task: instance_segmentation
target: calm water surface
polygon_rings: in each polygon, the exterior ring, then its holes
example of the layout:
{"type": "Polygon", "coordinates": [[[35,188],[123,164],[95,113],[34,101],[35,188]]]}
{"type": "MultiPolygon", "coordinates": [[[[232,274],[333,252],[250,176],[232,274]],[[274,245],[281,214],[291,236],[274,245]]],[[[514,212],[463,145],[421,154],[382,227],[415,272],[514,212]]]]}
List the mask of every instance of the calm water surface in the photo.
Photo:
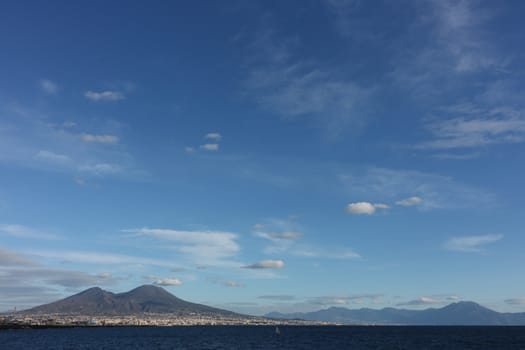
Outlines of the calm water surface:
{"type": "Polygon", "coordinates": [[[363,327],[359,326],[337,327],[280,327],[281,334],[276,336],[274,327],[198,326],[194,327],[161,327],[143,328],[139,327],[101,328],[42,329],[30,330],[0,330],[0,349],[22,350],[37,349],[214,349],[367,349],[525,349],[525,327],[363,327]]]}

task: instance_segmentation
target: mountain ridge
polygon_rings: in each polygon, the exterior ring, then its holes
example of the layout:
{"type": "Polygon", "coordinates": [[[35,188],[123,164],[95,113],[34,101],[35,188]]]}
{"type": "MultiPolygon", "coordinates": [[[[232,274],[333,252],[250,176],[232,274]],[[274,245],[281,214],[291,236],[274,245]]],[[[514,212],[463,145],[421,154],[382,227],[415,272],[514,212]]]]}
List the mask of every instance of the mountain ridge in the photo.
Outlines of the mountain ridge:
{"type": "Polygon", "coordinates": [[[420,310],[399,309],[390,307],[379,309],[364,308],[356,309],[350,309],[342,307],[332,307],[311,312],[285,314],[277,312],[272,312],[263,316],[276,319],[299,319],[311,321],[319,321],[352,324],[380,324],[415,325],[525,325],[525,313],[500,313],[490,309],[471,301],[462,301],[460,302],[452,303],[441,308],[431,308],[420,310]]]}
{"type": "Polygon", "coordinates": [[[30,309],[18,312],[24,314],[56,314],[89,315],[128,315],[148,313],[165,314],[175,314],[180,316],[196,314],[201,314],[223,316],[239,316],[239,314],[226,310],[215,308],[201,304],[192,303],[179,298],[160,287],[152,285],[142,285],[127,292],[115,293],[104,290],[99,287],[93,287],[85,290],[73,295],[48,304],[41,305],[30,309]]]}

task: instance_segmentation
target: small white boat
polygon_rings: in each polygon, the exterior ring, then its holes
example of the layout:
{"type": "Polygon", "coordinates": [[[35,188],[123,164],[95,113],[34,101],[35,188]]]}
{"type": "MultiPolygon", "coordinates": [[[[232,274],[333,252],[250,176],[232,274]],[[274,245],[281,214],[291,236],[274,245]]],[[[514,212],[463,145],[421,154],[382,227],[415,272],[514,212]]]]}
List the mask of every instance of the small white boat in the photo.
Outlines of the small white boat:
{"type": "Polygon", "coordinates": [[[276,326],[275,331],[276,335],[280,335],[281,334],[280,330],[278,326],[276,326]]]}

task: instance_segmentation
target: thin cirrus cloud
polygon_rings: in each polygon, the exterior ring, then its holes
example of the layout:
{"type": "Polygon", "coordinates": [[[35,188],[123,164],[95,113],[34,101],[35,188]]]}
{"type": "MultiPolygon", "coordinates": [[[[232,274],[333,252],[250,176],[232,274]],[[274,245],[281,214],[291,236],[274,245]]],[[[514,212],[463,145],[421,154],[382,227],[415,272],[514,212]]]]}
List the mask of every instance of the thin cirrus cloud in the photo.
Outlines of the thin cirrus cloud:
{"type": "Polygon", "coordinates": [[[243,268],[252,269],[280,269],[284,268],[285,264],[282,260],[265,260],[263,261],[257,262],[253,264],[249,265],[243,266],[243,268]]]}
{"type": "Polygon", "coordinates": [[[58,88],[57,84],[50,80],[46,79],[43,79],[39,81],[39,86],[41,90],[45,93],[49,95],[54,95],[58,92],[58,88]]]}
{"type": "Polygon", "coordinates": [[[24,255],[20,253],[12,251],[2,247],[0,247],[0,267],[10,267],[14,266],[21,267],[29,267],[38,266],[38,263],[30,259],[24,255]]]}
{"type": "Polygon", "coordinates": [[[214,132],[215,133],[210,133],[206,134],[204,138],[207,139],[218,141],[220,141],[222,139],[222,135],[220,133],[214,132]]]}
{"type": "Polygon", "coordinates": [[[437,150],[466,149],[495,144],[518,143],[525,141],[525,113],[519,110],[507,108],[493,108],[489,110],[469,105],[459,105],[447,110],[449,114],[460,115],[443,120],[443,118],[427,123],[425,127],[434,136],[433,140],[420,143],[415,147],[420,149],[437,150]]]}
{"type": "Polygon", "coordinates": [[[27,227],[22,225],[12,224],[0,224],[0,235],[6,235],[18,238],[34,239],[49,240],[53,240],[60,239],[60,237],[54,234],[44,232],[27,227]]]}
{"type": "Polygon", "coordinates": [[[25,253],[39,257],[49,259],[57,259],[64,262],[79,263],[98,265],[137,265],[156,266],[171,267],[174,265],[171,261],[142,257],[119,254],[105,253],[86,251],[62,251],[40,250],[29,250],[25,253]]]}
{"type": "Polygon", "coordinates": [[[110,91],[110,90],[95,92],[97,91],[91,91],[91,90],[84,93],[84,96],[88,99],[95,102],[106,101],[117,101],[125,99],[126,97],[122,92],[116,91],[110,91]]]}
{"type": "MultiPolygon", "coordinates": [[[[19,105],[11,106],[0,106],[0,162],[8,165],[50,172],[81,173],[85,176],[89,175],[134,178],[143,178],[148,172],[137,168],[133,156],[122,147],[118,148],[99,147],[94,151],[95,144],[116,142],[116,138],[108,134],[78,134],[78,125],[74,130],[64,125],[63,121],[53,122],[53,116],[42,114],[39,110],[19,105]],[[11,125],[17,125],[17,129],[12,129],[11,125]],[[86,146],[93,143],[93,147],[86,146]]],[[[114,129],[116,124],[110,121],[103,126],[114,129]]]]}
{"type": "Polygon", "coordinates": [[[405,207],[419,205],[424,201],[419,197],[417,196],[412,196],[401,200],[396,201],[395,204],[401,206],[407,206],[405,207]]]}
{"type": "Polygon", "coordinates": [[[390,208],[388,205],[380,203],[376,204],[373,204],[369,202],[358,202],[354,203],[351,203],[347,205],[345,209],[347,213],[355,215],[373,215],[377,210],[378,209],[386,209],[390,208]]]}
{"type": "Polygon", "coordinates": [[[364,124],[364,114],[362,106],[368,99],[371,93],[371,89],[362,87],[353,81],[342,79],[337,72],[331,71],[311,58],[298,58],[296,54],[300,49],[298,40],[278,34],[272,27],[271,23],[264,23],[256,34],[254,39],[246,46],[249,52],[248,71],[245,83],[248,92],[262,108],[272,111],[286,119],[313,118],[330,137],[338,138],[343,126],[352,125],[356,130],[364,124]]]}
{"type": "Polygon", "coordinates": [[[155,285],[162,286],[180,286],[184,283],[182,281],[176,278],[162,278],[164,279],[159,279],[154,282],[155,285]]]}
{"type": "Polygon", "coordinates": [[[191,154],[195,153],[199,150],[206,152],[215,152],[219,151],[220,146],[218,142],[220,142],[221,141],[223,137],[220,133],[216,132],[211,132],[213,133],[207,133],[204,137],[205,140],[209,140],[209,142],[202,144],[197,148],[193,146],[188,146],[184,147],[184,151],[189,154],[191,154]]]}
{"type": "Polygon", "coordinates": [[[238,235],[234,233],[222,231],[192,231],[164,229],[140,228],[138,229],[123,230],[126,232],[134,233],[146,237],[150,237],[174,243],[173,249],[184,255],[194,262],[215,266],[216,265],[239,265],[234,262],[230,261],[240,250],[239,244],[237,243],[238,235]]]}
{"type": "Polygon", "coordinates": [[[280,233],[272,232],[268,233],[262,232],[255,233],[258,237],[265,238],[271,240],[294,240],[300,238],[302,235],[302,233],[294,231],[289,231],[280,233]]]}
{"type": "Polygon", "coordinates": [[[102,135],[90,134],[85,133],[81,135],[81,139],[86,142],[98,143],[107,144],[114,144],[119,142],[119,137],[118,137],[114,135],[110,135],[100,134],[102,135]]]}
{"type": "Polygon", "coordinates": [[[396,306],[421,306],[439,304],[444,302],[442,300],[431,297],[421,297],[419,298],[403,302],[396,304],[396,306]]]}
{"type": "Polygon", "coordinates": [[[455,237],[451,238],[444,243],[444,248],[448,250],[462,252],[475,253],[479,253],[484,252],[484,246],[501,240],[504,236],[501,234],[488,234],[490,235],[469,236],[459,237],[455,237]]]}
{"type": "Polygon", "coordinates": [[[218,151],[219,149],[219,144],[215,143],[208,143],[200,146],[200,149],[205,151],[214,152],[218,151]]]}
{"type": "Polygon", "coordinates": [[[338,175],[344,191],[353,196],[368,196],[379,197],[393,201],[400,198],[411,196],[415,196],[425,199],[419,204],[423,210],[437,209],[454,209],[470,207],[492,207],[499,201],[494,194],[487,190],[455,181],[452,177],[412,170],[402,170],[372,167],[360,172],[350,172],[338,175]]]}
{"type": "Polygon", "coordinates": [[[509,305],[525,305],[525,297],[519,297],[517,298],[513,298],[505,299],[504,302],[509,305]]]}
{"type": "Polygon", "coordinates": [[[356,294],[352,295],[328,296],[322,296],[309,299],[308,301],[310,304],[321,305],[339,305],[360,304],[365,301],[375,301],[379,299],[384,296],[381,294],[356,294]]]}

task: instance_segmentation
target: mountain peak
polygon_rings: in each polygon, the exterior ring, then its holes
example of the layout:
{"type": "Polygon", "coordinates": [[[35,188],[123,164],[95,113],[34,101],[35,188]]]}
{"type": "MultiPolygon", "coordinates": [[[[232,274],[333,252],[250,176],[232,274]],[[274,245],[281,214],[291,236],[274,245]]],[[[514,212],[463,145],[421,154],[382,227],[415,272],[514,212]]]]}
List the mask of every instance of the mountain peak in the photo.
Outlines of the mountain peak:
{"type": "Polygon", "coordinates": [[[98,287],[90,288],[79,293],[61,300],[24,311],[24,313],[55,314],[57,313],[64,314],[105,315],[124,315],[150,313],[157,313],[161,314],[170,313],[179,315],[201,313],[220,315],[233,315],[234,313],[225,310],[217,309],[207,306],[188,302],[176,297],[164,289],[160,287],[152,285],[142,285],[128,292],[115,294],[104,290],[98,287]]]}

